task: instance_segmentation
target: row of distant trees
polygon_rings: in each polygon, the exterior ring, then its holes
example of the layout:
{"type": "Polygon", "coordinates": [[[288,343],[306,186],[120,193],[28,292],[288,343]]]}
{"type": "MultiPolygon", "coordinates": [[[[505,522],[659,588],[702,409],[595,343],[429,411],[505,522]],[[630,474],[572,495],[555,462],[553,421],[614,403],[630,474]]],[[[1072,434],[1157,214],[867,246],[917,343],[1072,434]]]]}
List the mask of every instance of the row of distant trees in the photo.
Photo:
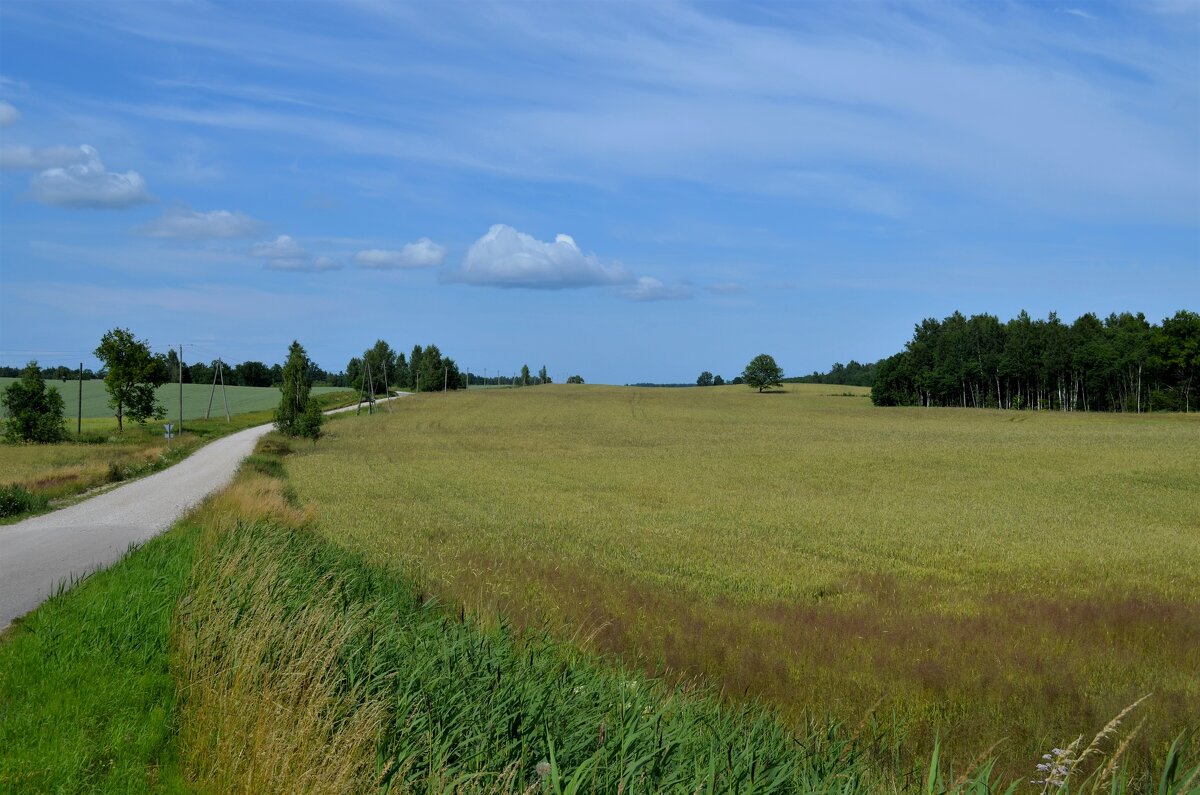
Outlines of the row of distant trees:
{"type": "Polygon", "coordinates": [[[415,345],[408,356],[395,350],[384,340],[380,339],[361,356],[352,358],[347,364],[344,374],[344,385],[360,390],[365,389],[373,394],[386,394],[391,386],[406,391],[440,391],[444,389],[456,390],[466,386],[465,379],[455,361],[441,352],[437,345],[415,345]]]}
{"type": "MultiPolygon", "coordinates": [[[[225,384],[231,386],[280,386],[284,380],[283,366],[279,364],[269,365],[260,361],[246,361],[239,364],[224,363],[223,378],[225,384]]],[[[183,383],[212,383],[219,362],[215,359],[208,363],[198,362],[184,365],[182,376],[183,383]]],[[[159,366],[163,380],[177,381],[180,376],[177,351],[171,350],[164,354],[150,353],[151,360],[159,366]]],[[[59,365],[38,368],[40,377],[45,381],[62,381],[74,380],[80,376],[80,369],[59,365]]],[[[328,373],[310,362],[313,379],[318,382],[332,382],[344,377],[343,373],[328,373]]],[[[18,378],[24,376],[27,367],[0,366],[0,377],[18,378]]],[[[104,379],[106,370],[95,371],[85,367],[82,372],[83,380],[104,379]]]]}
{"type": "Polygon", "coordinates": [[[806,383],[848,385],[871,387],[874,383],[875,375],[878,368],[879,362],[863,364],[851,359],[847,364],[835,363],[828,372],[823,373],[816,371],[808,375],[785,379],[788,383],[806,383]]]}
{"type": "Polygon", "coordinates": [[[941,321],[929,318],[918,324],[904,351],[878,363],[872,387],[872,401],[877,405],[953,406],[1076,411],[1191,411],[1200,385],[1200,314],[1183,310],[1155,325],[1141,313],[1112,314],[1103,320],[1093,313],[1084,314],[1068,325],[1052,312],[1045,320],[1032,318],[1024,311],[1006,323],[987,313],[968,317],[957,312],[941,321]]]}
{"type": "Polygon", "coordinates": [[[744,379],[739,375],[728,382],[719,374],[714,375],[712,372],[706,370],[701,372],[696,381],[696,386],[721,386],[728,383],[738,385],[744,383],[744,379]]]}
{"type": "MultiPolygon", "coordinates": [[[[105,333],[93,354],[103,362],[102,374],[109,405],[114,411],[121,431],[127,419],[140,423],[165,416],[164,407],[157,400],[155,390],[166,382],[176,380],[188,381],[189,368],[181,365],[173,350],[168,356],[153,353],[145,340],[139,340],[127,329],[115,328],[105,333]]],[[[46,383],[46,373],[58,378],[59,369],[39,367],[35,360],[17,373],[18,380],[6,387],[0,395],[0,406],[4,411],[4,437],[6,441],[46,443],[60,441],[66,437],[64,425],[64,401],[59,391],[46,383]]],[[[281,402],[276,414],[276,423],[280,430],[290,435],[318,439],[323,418],[318,405],[309,399],[315,367],[300,344],[293,341],[277,382],[281,390],[281,402]]]]}
{"type": "MultiPolygon", "coordinates": [[[[535,375],[527,364],[511,376],[499,375],[487,377],[476,373],[464,374],[454,359],[443,354],[437,345],[415,345],[407,356],[402,352],[397,352],[387,341],[380,339],[361,356],[351,358],[344,372],[336,375],[326,374],[324,380],[333,386],[348,386],[358,390],[368,386],[373,394],[384,394],[390,386],[406,391],[433,391],[465,389],[469,386],[527,386],[552,383],[551,376],[544,364],[535,375]]],[[[583,379],[578,376],[568,377],[568,383],[583,383],[583,379]]]]}

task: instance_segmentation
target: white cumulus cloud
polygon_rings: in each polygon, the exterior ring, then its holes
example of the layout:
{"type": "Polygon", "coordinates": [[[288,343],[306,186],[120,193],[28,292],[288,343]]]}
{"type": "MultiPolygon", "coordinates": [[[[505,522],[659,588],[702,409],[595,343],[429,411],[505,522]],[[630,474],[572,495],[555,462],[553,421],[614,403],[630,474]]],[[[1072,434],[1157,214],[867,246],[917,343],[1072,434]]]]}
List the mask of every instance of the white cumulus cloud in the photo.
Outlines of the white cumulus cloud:
{"type": "Polygon", "coordinates": [[[359,251],[354,258],[357,265],[364,268],[379,269],[400,269],[436,267],[445,262],[446,248],[424,237],[415,242],[407,244],[398,250],[370,249],[359,251]]]}
{"type": "Polygon", "coordinates": [[[307,253],[303,246],[288,235],[280,235],[273,241],[260,243],[253,246],[250,253],[254,256],[266,258],[270,260],[303,260],[307,258],[307,253]]]}
{"type": "Polygon", "coordinates": [[[628,300],[637,301],[682,300],[691,298],[693,294],[692,288],[687,285],[667,285],[658,279],[651,277],[639,277],[631,286],[621,292],[628,300]]]}
{"type": "Polygon", "coordinates": [[[572,238],[564,234],[558,234],[553,242],[544,242],[504,224],[492,225],[486,234],[470,246],[460,268],[449,278],[477,285],[550,289],[572,288],[627,283],[633,278],[624,267],[618,264],[603,264],[592,254],[584,254],[572,238]]]}
{"type": "Polygon", "coordinates": [[[10,126],[20,119],[21,113],[12,105],[5,101],[0,101],[0,128],[10,126]]]}
{"type": "Polygon", "coordinates": [[[48,204],[76,208],[124,208],[151,201],[144,179],[134,170],[123,173],[108,172],[95,148],[84,144],[79,148],[80,162],[61,167],[49,168],[36,175],[31,182],[32,195],[36,200],[48,204]]]}
{"type": "Polygon", "coordinates": [[[227,210],[198,211],[185,208],[174,208],[167,211],[162,217],[149,222],[139,227],[138,232],[144,236],[158,238],[202,239],[215,238],[236,238],[253,236],[264,230],[265,223],[239,212],[231,212],[227,210]]]}

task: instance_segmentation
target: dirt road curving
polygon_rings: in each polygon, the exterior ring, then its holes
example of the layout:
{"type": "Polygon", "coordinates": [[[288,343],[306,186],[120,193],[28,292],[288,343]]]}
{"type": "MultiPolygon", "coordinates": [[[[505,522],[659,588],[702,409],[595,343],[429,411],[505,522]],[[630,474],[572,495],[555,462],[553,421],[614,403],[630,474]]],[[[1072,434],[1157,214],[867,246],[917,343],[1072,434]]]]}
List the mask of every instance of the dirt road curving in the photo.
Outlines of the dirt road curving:
{"type": "MultiPolygon", "coordinates": [[[[60,510],[0,528],[0,631],[14,619],[32,610],[57,590],[59,584],[108,566],[124,555],[132,544],[139,544],[170,527],[188,510],[229,482],[242,459],[253,451],[256,441],[271,430],[271,424],[250,428],[209,443],[174,466],[60,510]]],[[[353,406],[336,411],[355,410],[353,406]]]]}

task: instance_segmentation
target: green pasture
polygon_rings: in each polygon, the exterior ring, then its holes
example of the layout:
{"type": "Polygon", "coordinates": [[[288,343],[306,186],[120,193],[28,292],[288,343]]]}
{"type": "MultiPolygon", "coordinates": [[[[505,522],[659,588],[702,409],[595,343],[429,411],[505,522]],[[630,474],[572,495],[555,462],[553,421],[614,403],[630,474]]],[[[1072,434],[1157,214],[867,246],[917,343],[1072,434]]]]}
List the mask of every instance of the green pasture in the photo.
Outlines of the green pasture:
{"type": "MultiPolygon", "coordinates": [[[[280,391],[274,387],[251,387],[229,386],[224,389],[230,414],[238,414],[273,409],[279,405],[280,391]]],[[[217,386],[215,396],[211,385],[195,384],[183,384],[183,407],[185,420],[203,418],[212,398],[211,417],[225,416],[221,386],[217,386]]],[[[108,407],[108,398],[102,379],[85,380],[82,385],[83,419],[114,417],[113,410],[108,407]]],[[[66,408],[65,413],[73,430],[79,404],[79,382],[48,380],[47,385],[56,389],[62,394],[66,408]]],[[[167,409],[167,420],[177,419],[179,410],[179,384],[167,384],[157,390],[158,401],[167,409]]],[[[344,391],[341,387],[313,387],[313,395],[344,391]]],[[[0,390],[19,379],[0,377],[0,390]]]]}
{"type": "Polygon", "coordinates": [[[872,408],[862,388],[790,384],[783,393],[759,394],[740,386],[672,390],[553,385],[528,389],[423,395],[364,421],[330,423],[328,438],[288,463],[299,500],[314,505],[322,533],[379,563],[419,573],[433,590],[475,612],[557,632],[644,664],[707,676],[733,693],[762,696],[794,717],[831,714],[853,724],[875,705],[915,727],[914,746],[928,748],[935,734],[948,738],[946,752],[969,758],[1004,737],[1007,769],[1018,771],[1150,692],[1149,718],[1135,741],[1145,758],[1162,758],[1171,736],[1200,722],[1200,416],[872,408]]]}

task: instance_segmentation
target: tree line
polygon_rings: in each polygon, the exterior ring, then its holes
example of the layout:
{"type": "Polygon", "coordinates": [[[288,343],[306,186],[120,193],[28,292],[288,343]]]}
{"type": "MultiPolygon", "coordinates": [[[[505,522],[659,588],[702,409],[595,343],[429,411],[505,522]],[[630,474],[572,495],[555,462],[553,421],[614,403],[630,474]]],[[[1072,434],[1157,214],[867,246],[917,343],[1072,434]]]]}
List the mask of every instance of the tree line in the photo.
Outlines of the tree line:
{"type": "Polygon", "coordinates": [[[869,387],[873,385],[879,362],[863,364],[851,359],[847,364],[835,363],[827,374],[816,371],[808,375],[784,379],[788,383],[806,383],[862,386],[869,387]]]}
{"type": "Polygon", "coordinates": [[[1006,323],[987,313],[965,317],[959,311],[941,321],[929,317],[918,324],[904,350],[876,364],[871,400],[879,406],[943,406],[1074,411],[1190,411],[1195,404],[1200,372],[1200,314],[1182,309],[1156,326],[1141,313],[1115,313],[1102,320],[1094,313],[1084,314],[1068,325],[1051,312],[1045,320],[1032,318],[1024,311],[1006,323]]]}
{"type": "Polygon", "coordinates": [[[350,358],[344,373],[344,385],[373,394],[386,394],[391,386],[406,391],[428,391],[457,390],[466,386],[466,381],[453,359],[442,354],[437,345],[415,345],[408,356],[393,349],[385,340],[380,339],[361,356],[350,358]]]}

